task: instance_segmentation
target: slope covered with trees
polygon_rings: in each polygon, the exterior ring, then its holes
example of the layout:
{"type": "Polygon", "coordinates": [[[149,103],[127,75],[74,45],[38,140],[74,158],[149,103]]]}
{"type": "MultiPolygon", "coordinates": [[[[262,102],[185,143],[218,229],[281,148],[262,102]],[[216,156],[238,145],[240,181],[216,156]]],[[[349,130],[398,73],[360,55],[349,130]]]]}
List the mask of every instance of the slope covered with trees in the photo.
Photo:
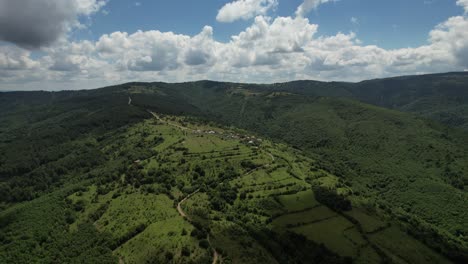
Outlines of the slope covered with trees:
{"type": "Polygon", "coordinates": [[[17,258],[29,262],[42,258],[54,261],[83,260],[100,258],[99,262],[172,261],[176,263],[211,261],[213,252],[219,253],[224,261],[282,263],[292,260],[299,263],[309,260],[341,263],[346,261],[411,263],[465,261],[468,257],[468,211],[466,207],[468,182],[468,133],[461,129],[465,125],[436,117],[421,100],[438,100],[438,112],[453,111],[444,103],[454,100],[464,108],[466,73],[369,81],[357,84],[341,83],[299,82],[269,85],[238,84],[206,81],[176,84],[158,83],[132,83],[94,90],[54,92],[17,92],[0,94],[0,199],[1,203],[0,228],[1,259],[9,262],[17,258]],[[76,243],[76,251],[60,253],[62,248],[76,243]],[[455,128],[431,120],[426,117],[459,127],[455,128]],[[140,252],[141,245],[152,245],[140,252]],[[176,204],[192,193],[180,206],[176,204]]]}
{"type": "Polygon", "coordinates": [[[464,72],[458,73],[449,73],[413,76],[408,76],[365,81],[357,83],[351,83],[303,81],[276,84],[265,86],[252,86],[252,88],[262,91],[279,91],[312,96],[320,96],[350,98],[363,102],[383,107],[416,114],[448,125],[468,130],[468,73],[464,72]]]}

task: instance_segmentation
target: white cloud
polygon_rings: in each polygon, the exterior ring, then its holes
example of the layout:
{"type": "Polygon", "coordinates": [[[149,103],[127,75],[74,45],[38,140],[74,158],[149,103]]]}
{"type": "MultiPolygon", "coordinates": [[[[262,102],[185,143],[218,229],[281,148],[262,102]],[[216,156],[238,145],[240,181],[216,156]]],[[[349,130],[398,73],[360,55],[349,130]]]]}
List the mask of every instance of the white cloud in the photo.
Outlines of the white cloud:
{"type": "Polygon", "coordinates": [[[318,8],[319,5],[324,4],[330,2],[339,1],[337,0],[304,0],[304,2],[297,8],[296,12],[296,16],[298,16],[302,17],[306,15],[311,11],[318,8]]]}
{"type": "Polygon", "coordinates": [[[435,50],[443,50],[449,52],[456,59],[457,63],[461,66],[468,67],[468,18],[466,17],[458,16],[449,18],[446,22],[439,24],[435,29],[430,32],[430,40],[433,44],[432,45],[435,50]]]}
{"type": "Polygon", "coordinates": [[[457,5],[458,5],[464,8],[466,14],[467,12],[468,14],[468,0],[457,0],[457,5]]]}
{"type": "Polygon", "coordinates": [[[12,88],[19,83],[24,87],[43,87],[40,83],[49,85],[54,84],[62,88],[65,82],[81,88],[90,88],[108,84],[132,81],[187,81],[205,79],[239,82],[276,82],[297,79],[305,79],[358,81],[363,79],[412,74],[462,70],[468,68],[468,18],[464,16],[451,17],[428,33],[428,43],[420,47],[388,50],[374,45],[363,45],[355,33],[340,33],[330,36],[317,36],[318,26],[302,16],[269,18],[265,16],[257,16],[249,27],[231,38],[229,42],[218,42],[213,37],[213,27],[205,26],[198,35],[192,36],[154,30],[148,31],[138,31],[134,33],[118,32],[103,35],[96,41],[71,42],[62,40],[42,50],[46,53],[43,57],[33,59],[30,52],[14,46],[0,46],[0,81],[5,89],[12,88]]]}
{"type": "Polygon", "coordinates": [[[313,36],[317,31],[318,26],[314,24],[310,24],[308,20],[303,18],[279,17],[271,21],[269,19],[262,16],[258,16],[250,27],[236,36],[232,37],[233,41],[231,44],[247,50],[260,50],[267,53],[285,53],[302,51],[302,47],[308,44],[312,40],[313,36]]]}
{"type": "Polygon", "coordinates": [[[0,70],[21,70],[30,69],[34,68],[40,64],[30,58],[30,52],[23,49],[18,48],[14,46],[0,46],[0,70]]]}
{"type": "MultiPolygon", "coordinates": [[[[76,7],[76,13],[79,15],[90,15],[97,12],[103,7],[107,4],[107,0],[71,0],[72,4],[76,7]]],[[[39,2],[45,0],[35,0],[39,2]]]]}
{"type": "Polygon", "coordinates": [[[241,19],[246,20],[252,18],[257,15],[264,15],[270,10],[278,5],[278,0],[236,0],[236,1],[228,3],[221,8],[218,12],[216,19],[220,22],[232,22],[241,19]]]}

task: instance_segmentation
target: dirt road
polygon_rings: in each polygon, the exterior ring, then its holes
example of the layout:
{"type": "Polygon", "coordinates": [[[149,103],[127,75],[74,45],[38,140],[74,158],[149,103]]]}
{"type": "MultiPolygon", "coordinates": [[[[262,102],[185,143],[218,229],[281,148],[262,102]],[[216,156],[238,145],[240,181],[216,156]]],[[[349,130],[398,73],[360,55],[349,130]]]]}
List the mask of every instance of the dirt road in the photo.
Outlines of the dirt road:
{"type": "Polygon", "coordinates": [[[182,130],[187,130],[193,132],[195,132],[196,131],[187,127],[181,126],[167,121],[162,119],[155,113],[151,111],[147,110],[149,113],[159,121],[163,122],[171,126],[177,127],[178,128],[182,130]]]}
{"type": "Polygon", "coordinates": [[[192,193],[188,195],[182,200],[178,203],[177,208],[177,209],[179,213],[182,217],[187,219],[187,220],[191,221],[190,217],[183,211],[181,207],[182,203],[183,203],[192,196],[198,192],[199,192],[200,189],[198,189],[192,193]]]}
{"type": "MultiPolygon", "coordinates": [[[[178,203],[177,208],[177,210],[182,217],[190,221],[192,221],[190,217],[185,213],[181,207],[181,205],[191,197],[200,191],[200,189],[198,189],[192,193],[188,195],[178,203]]],[[[208,234],[208,239],[207,239],[213,251],[213,259],[212,264],[217,264],[221,257],[220,256],[220,255],[212,245],[211,242],[209,235],[208,234]]]]}
{"type": "MultiPolygon", "coordinates": [[[[213,259],[212,264],[214,264],[218,263],[219,259],[220,261],[221,256],[216,250],[213,246],[212,248],[213,252],[213,259]]],[[[210,244],[211,246],[211,242],[209,234],[208,236],[208,241],[210,244]]]]}

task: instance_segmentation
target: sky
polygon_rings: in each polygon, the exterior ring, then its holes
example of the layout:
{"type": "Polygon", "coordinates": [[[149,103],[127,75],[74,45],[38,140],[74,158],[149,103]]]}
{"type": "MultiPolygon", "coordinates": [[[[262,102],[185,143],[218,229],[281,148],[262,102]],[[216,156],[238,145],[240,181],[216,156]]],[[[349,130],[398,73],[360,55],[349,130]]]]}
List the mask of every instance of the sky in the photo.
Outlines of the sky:
{"type": "Polygon", "coordinates": [[[355,81],[392,76],[468,70],[468,0],[281,0],[169,0],[0,0],[0,90],[51,90],[88,89],[132,81],[154,81],[181,82],[207,79],[220,81],[269,83],[308,79],[326,81],[355,81]]]}

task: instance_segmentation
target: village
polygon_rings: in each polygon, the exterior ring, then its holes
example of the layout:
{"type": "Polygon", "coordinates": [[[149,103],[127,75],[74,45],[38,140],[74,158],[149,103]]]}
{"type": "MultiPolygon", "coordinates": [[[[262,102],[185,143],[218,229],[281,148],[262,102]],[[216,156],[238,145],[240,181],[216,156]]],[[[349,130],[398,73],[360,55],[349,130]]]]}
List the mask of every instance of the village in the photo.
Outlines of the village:
{"type": "Polygon", "coordinates": [[[246,145],[249,145],[255,148],[256,146],[256,148],[260,147],[263,141],[263,140],[252,135],[252,136],[245,135],[237,133],[231,133],[233,132],[227,133],[219,132],[212,130],[203,130],[197,129],[199,130],[195,130],[195,133],[200,134],[214,135],[218,135],[222,137],[224,139],[233,139],[238,140],[242,143],[246,145]]]}

